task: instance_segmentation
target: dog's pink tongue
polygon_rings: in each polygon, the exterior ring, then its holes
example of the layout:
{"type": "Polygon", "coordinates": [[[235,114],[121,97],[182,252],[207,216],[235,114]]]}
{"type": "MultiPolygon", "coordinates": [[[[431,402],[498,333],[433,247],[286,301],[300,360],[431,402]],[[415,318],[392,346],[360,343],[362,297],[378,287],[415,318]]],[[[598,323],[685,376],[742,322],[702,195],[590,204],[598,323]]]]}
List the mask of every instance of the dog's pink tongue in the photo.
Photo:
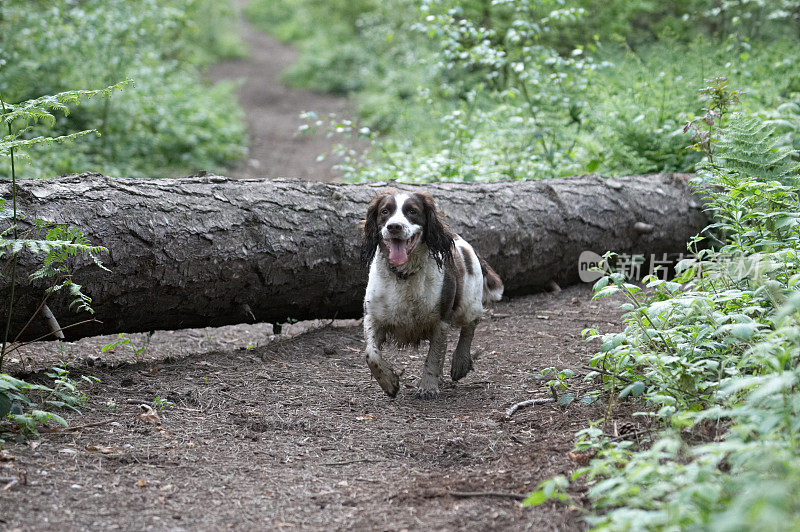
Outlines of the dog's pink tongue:
{"type": "Polygon", "coordinates": [[[404,265],[407,261],[407,256],[406,241],[399,239],[392,239],[387,242],[389,249],[389,258],[392,263],[396,265],[404,265]]]}

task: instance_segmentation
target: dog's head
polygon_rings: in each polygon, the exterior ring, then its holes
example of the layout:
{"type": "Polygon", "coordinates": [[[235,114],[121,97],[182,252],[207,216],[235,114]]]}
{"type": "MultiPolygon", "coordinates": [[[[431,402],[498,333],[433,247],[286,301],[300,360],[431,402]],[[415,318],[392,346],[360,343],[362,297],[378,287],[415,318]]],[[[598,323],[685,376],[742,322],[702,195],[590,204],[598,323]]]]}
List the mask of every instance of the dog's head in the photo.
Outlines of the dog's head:
{"type": "Polygon", "coordinates": [[[390,263],[396,266],[403,266],[413,254],[427,251],[440,267],[452,257],[453,236],[444,221],[442,215],[436,208],[433,198],[428,193],[410,193],[391,191],[377,195],[369,206],[364,226],[364,235],[361,253],[362,260],[367,264],[371,262],[377,249],[387,257],[390,263]]]}

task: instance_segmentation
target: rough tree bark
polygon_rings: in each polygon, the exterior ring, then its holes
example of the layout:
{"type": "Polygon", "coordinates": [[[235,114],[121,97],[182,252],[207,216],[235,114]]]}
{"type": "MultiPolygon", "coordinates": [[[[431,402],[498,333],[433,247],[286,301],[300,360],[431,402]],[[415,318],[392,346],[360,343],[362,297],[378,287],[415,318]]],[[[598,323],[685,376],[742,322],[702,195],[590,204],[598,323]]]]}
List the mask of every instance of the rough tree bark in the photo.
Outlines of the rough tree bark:
{"type": "MultiPolygon", "coordinates": [[[[358,262],[360,224],[370,199],[387,184],[334,184],[288,180],[232,180],[215,176],[175,179],[113,179],[92,173],[47,180],[24,181],[18,185],[18,207],[29,219],[36,217],[81,227],[90,240],[111,249],[104,261],[111,272],[100,271],[87,260],[77,260],[73,277],[93,299],[96,322],[66,330],[68,339],[100,333],[224,325],[240,322],[360,316],[367,269],[358,262]]],[[[707,223],[699,201],[689,191],[683,175],[650,175],[613,179],[589,176],[550,180],[463,184],[393,185],[408,190],[423,188],[433,194],[453,229],[473,244],[502,276],[509,296],[546,288],[552,280],[564,286],[578,280],[578,256],[585,250],[651,254],[686,251],[686,241],[707,223]]],[[[46,285],[35,283],[19,289],[13,328],[18,331],[38,305],[46,285]]],[[[89,317],[69,312],[65,296],[53,296],[47,302],[63,327],[89,317]]],[[[0,302],[8,299],[9,278],[0,276],[0,302]]],[[[0,194],[8,199],[10,185],[2,184],[0,194]]],[[[24,333],[27,338],[42,332],[42,327],[24,333]]]]}

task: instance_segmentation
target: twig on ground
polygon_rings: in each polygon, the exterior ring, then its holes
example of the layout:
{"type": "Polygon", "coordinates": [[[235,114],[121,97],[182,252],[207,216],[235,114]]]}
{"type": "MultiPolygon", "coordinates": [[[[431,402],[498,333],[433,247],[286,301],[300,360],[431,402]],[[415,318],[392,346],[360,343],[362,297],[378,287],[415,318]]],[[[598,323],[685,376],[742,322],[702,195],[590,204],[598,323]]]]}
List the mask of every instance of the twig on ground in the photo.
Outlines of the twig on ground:
{"type": "Polygon", "coordinates": [[[439,492],[431,493],[426,496],[431,497],[439,497],[450,496],[458,498],[490,497],[499,498],[507,498],[519,500],[525,500],[528,496],[524,494],[518,493],[494,491],[443,491],[439,492]]]}
{"type": "Polygon", "coordinates": [[[553,402],[556,400],[553,398],[536,398],[519,402],[513,405],[506,410],[504,417],[505,420],[510,420],[517,410],[530,406],[547,403],[553,402]]]}
{"type": "Polygon", "coordinates": [[[90,423],[85,424],[76,426],[68,427],[62,430],[73,431],[77,431],[86,428],[96,427],[105,425],[113,422],[115,419],[108,419],[108,420],[90,423]]]}
{"type": "MultiPolygon", "coordinates": [[[[54,333],[49,331],[48,333],[32,340],[25,342],[16,344],[11,348],[6,350],[6,355],[23,347],[32,343],[42,340],[47,337],[54,333]]],[[[91,322],[98,323],[102,323],[102,321],[95,319],[88,319],[73,324],[62,327],[58,330],[62,331],[91,322]]]]}
{"type": "Polygon", "coordinates": [[[320,464],[326,466],[340,466],[347,465],[355,463],[374,463],[381,462],[384,460],[370,459],[356,459],[352,460],[337,462],[331,462],[320,464]]]}
{"type": "Polygon", "coordinates": [[[0,477],[0,483],[3,483],[2,491],[7,491],[11,489],[19,483],[19,477],[0,477]]]}

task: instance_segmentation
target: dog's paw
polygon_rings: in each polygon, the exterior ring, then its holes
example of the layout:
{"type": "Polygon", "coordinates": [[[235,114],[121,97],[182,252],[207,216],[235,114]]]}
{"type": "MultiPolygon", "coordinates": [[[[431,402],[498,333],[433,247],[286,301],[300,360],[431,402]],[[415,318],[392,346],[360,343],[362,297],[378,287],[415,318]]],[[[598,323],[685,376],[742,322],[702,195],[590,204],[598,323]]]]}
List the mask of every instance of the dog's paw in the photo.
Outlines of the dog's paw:
{"type": "Polygon", "coordinates": [[[368,359],[367,360],[370,371],[380,386],[388,396],[395,397],[399,390],[399,378],[390,365],[379,359],[375,361],[368,359]]]}
{"type": "Polygon", "coordinates": [[[383,377],[377,380],[381,387],[388,396],[394,398],[397,394],[399,390],[399,377],[393,372],[384,372],[383,377]]]}
{"type": "Polygon", "coordinates": [[[390,370],[388,371],[384,370],[377,373],[373,371],[374,376],[381,387],[388,396],[394,398],[397,394],[399,390],[399,377],[395,372],[390,370]]]}
{"type": "Polygon", "coordinates": [[[472,359],[469,355],[463,356],[459,356],[456,354],[453,359],[450,373],[451,379],[455,382],[466,376],[473,368],[473,363],[472,359]]]}
{"type": "Polygon", "coordinates": [[[429,400],[438,398],[440,393],[437,379],[426,375],[422,377],[422,379],[416,390],[415,394],[418,399],[429,400]]]}

